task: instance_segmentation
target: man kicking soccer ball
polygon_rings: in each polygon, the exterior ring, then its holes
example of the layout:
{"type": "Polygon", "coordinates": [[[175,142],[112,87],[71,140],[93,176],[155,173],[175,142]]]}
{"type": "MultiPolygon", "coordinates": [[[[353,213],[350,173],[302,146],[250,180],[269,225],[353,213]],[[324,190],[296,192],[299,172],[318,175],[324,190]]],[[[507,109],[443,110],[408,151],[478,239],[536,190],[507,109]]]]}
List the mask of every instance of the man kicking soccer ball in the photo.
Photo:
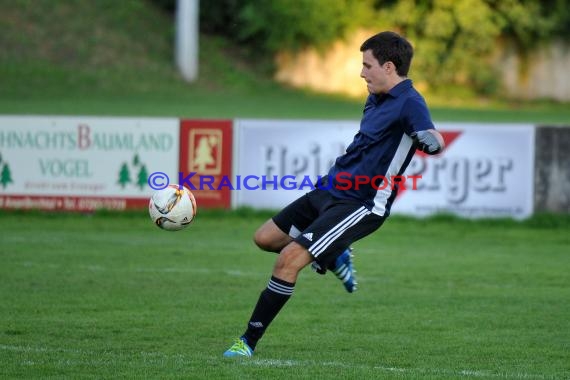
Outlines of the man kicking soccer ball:
{"type": "Polygon", "coordinates": [[[388,216],[398,190],[398,184],[383,182],[402,175],[417,149],[429,154],[437,154],[444,149],[443,137],[434,129],[427,106],[423,98],[414,88],[407,76],[413,54],[413,48],[407,40],[394,32],[382,32],[367,39],[360,48],[363,55],[363,67],[360,75],[366,82],[369,93],[358,132],[344,154],[337,158],[333,166],[316,188],[293,202],[259,228],[255,234],[255,242],[261,249],[279,253],[268,285],[261,293],[245,331],[225,353],[226,357],[251,357],[257,344],[269,325],[292,295],[299,271],[310,264],[321,274],[331,269],[343,283],[349,293],[356,289],[350,251],[350,244],[376,231],[388,216]],[[362,185],[363,177],[370,180],[362,185]]]}

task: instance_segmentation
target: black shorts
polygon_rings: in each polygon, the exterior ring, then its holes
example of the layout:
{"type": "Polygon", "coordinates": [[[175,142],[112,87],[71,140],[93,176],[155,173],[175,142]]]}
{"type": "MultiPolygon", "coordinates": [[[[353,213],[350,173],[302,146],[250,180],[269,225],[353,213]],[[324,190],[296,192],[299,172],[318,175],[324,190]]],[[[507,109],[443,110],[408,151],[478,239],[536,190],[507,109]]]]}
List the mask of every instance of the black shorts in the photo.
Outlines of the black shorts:
{"type": "Polygon", "coordinates": [[[368,235],[378,229],[386,218],[370,212],[360,201],[334,198],[328,191],[316,189],[295,200],[276,215],[273,220],[280,229],[291,236],[298,243],[307,249],[317,263],[324,268],[330,268],[336,258],[354,242],[368,235]]]}

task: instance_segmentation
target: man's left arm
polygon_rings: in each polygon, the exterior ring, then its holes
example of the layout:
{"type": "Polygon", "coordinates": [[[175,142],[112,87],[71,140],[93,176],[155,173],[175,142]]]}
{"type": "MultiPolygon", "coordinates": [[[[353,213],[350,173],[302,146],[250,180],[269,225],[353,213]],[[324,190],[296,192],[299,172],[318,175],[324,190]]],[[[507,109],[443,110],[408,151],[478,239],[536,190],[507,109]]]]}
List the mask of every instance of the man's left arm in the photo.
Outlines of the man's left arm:
{"type": "Polygon", "coordinates": [[[438,154],[442,152],[445,148],[445,144],[444,140],[442,136],[437,130],[433,129],[428,129],[426,130],[421,130],[410,134],[416,145],[416,148],[427,154],[432,155],[438,154]]]}
{"type": "Polygon", "coordinates": [[[408,99],[405,103],[402,112],[405,128],[405,132],[413,139],[414,145],[417,149],[427,154],[432,155],[438,154],[442,152],[445,146],[444,140],[441,134],[435,128],[431,119],[430,114],[424,99],[420,97],[408,99]]]}

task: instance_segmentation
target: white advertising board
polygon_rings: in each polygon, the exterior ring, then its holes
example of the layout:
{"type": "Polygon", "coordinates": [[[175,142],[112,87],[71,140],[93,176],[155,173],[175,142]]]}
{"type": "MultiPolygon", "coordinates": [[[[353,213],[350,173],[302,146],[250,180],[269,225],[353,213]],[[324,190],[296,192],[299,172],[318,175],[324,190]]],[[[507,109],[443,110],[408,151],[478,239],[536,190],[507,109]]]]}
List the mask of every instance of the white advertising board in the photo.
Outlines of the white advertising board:
{"type": "MultiPolygon", "coordinates": [[[[411,185],[400,193],[392,209],[392,213],[422,216],[443,212],[471,218],[488,217],[504,217],[523,218],[531,215],[533,210],[534,134],[533,125],[500,125],[457,123],[436,123],[436,127],[441,131],[448,145],[444,153],[437,156],[427,156],[417,152],[405,175],[421,175],[414,190],[411,185]]],[[[308,185],[300,188],[302,183],[315,182],[319,175],[325,175],[337,156],[342,154],[358,130],[360,123],[351,121],[255,120],[240,119],[235,121],[234,160],[234,179],[239,185],[234,187],[232,203],[234,207],[247,206],[258,208],[280,208],[311,189],[308,185]]]]}
{"type": "Polygon", "coordinates": [[[238,175],[242,184],[241,189],[232,192],[232,203],[233,207],[248,206],[256,208],[279,208],[289,203],[310,190],[310,186],[304,186],[300,189],[302,181],[306,178],[314,184],[318,177],[326,174],[336,158],[343,153],[358,130],[359,122],[348,121],[258,120],[239,120],[234,121],[234,159],[233,172],[237,182],[238,175]],[[268,183],[277,177],[277,183],[268,183]]]}
{"type": "Polygon", "coordinates": [[[394,213],[400,213],[417,216],[425,216],[440,212],[453,214],[468,218],[507,217],[521,219],[531,216],[533,211],[534,173],[534,143],[535,127],[531,125],[513,124],[492,125],[469,123],[437,123],[436,128],[441,131],[447,144],[446,151],[442,155],[432,156],[416,153],[405,174],[423,176],[417,183],[417,189],[407,189],[400,193],[392,209],[394,213]]]}
{"type": "Polygon", "coordinates": [[[179,146],[179,120],[174,118],[64,117],[40,116],[2,116],[0,120],[0,208],[33,208],[59,210],[89,210],[99,208],[122,209],[145,204],[152,192],[147,183],[148,174],[160,171],[176,178],[178,168],[179,146]]]}

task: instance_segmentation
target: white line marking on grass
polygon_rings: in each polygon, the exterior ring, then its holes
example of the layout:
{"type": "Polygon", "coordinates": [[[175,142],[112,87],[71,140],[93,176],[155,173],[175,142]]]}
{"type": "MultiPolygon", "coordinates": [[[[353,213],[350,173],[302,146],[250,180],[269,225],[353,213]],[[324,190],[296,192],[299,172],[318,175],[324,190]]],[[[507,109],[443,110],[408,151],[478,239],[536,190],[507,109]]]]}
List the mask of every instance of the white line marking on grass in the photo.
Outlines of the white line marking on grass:
{"type": "MultiPolygon", "coordinates": [[[[61,348],[53,348],[39,347],[27,346],[5,345],[0,345],[0,350],[9,351],[19,352],[40,353],[53,353],[57,352],[62,353],[67,353],[83,355],[94,355],[95,351],[77,349],[61,348]]],[[[112,351],[105,351],[100,354],[115,355],[112,351]]]]}
{"type": "MultiPolygon", "coordinates": [[[[154,273],[188,273],[207,274],[222,273],[230,276],[243,277],[256,277],[267,276],[267,272],[252,272],[237,270],[213,270],[209,268],[201,268],[195,267],[187,268],[165,267],[166,268],[148,267],[139,267],[131,269],[110,268],[96,264],[84,264],[82,265],[75,265],[74,268],[85,270],[92,272],[103,272],[107,271],[120,272],[154,273]]],[[[22,266],[27,267],[41,266],[53,269],[63,267],[59,264],[41,263],[27,261],[21,263],[22,266]]]]}
{"type": "Polygon", "coordinates": [[[248,272],[237,270],[225,270],[224,273],[231,276],[242,277],[250,277],[257,276],[255,277],[263,276],[267,277],[268,273],[266,272],[248,272]]]}
{"type": "Polygon", "coordinates": [[[484,378],[517,379],[547,379],[543,375],[520,373],[510,373],[506,372],[498,373],[493,373],[492,371],[480,370],[463,370],[459,371],[446,369],[430,368],[402,368],[378,365],[372,367],[367,365],[359,364],[349,364],[342,362],[324,362],[297,360],[267,359],[253,359],[241,361],[241,364],[248,366],[273,367],[292,367],[297,366],[301,367],[308,366],[326,366],[339,368],[366,369],[374,369],[380,371],[406,374],[411,375],[438,375],[463,377],[484,378]]]}
{"type": "Polygon", "coordinates": [[[148,272],[171,273],[195,273],[206,274],[223,273],[227,275],[239,277],[250,277],[267,276],[267,272],[248,272],[237,270],[214,270],[207,268],[199,268],[193,267],[195,268],[137,268],[136,271],[139,272],[148,272]]]}
{"type": "MultiPolygon", "coordinates": [[[[490,370],[455,370],[439,368],[402,368],[393,366],[357,364],[333,361],[322,362],[311,360],[273,359],[254,358],[238,361],[242,365],[247,366],[288,368],[292,367],[325,366],[335,368],[352,369],[375,370],[414,376],[423,375],[457,377],[510,379],[549,379],[554,378],[536,374],[501,372],[497,373],[490,370]]],[[[54,348],[27,346],[9,345],[0,344],[0,350],[17,352],[44,353],[62,352],[87,356],[98,356],[105,355],[112,356],[114,361],[122,357],[131,360],[133,355],[140,355],[145,362],[152,364],[159,364],[164,365],[166,360],[174,360],[178,363],[185,364],[192,358],[187,354],[182,353],[170,354],[153,351],[125,352],[118,354],[110,350],[102,351],[62,348],[54,348]]],[[[33,365],[41,362],[25,359],[20,363],[28,365],[33,365]]],[[[221,357],[212,357],[208,362],[219,364],[221,357]]],[[[66,364],[75,363],[70,359],[64,359],[70,363],[59,362],[59,364],[66,364]]],[[[105,362],[109,359],[99,358],[98,362],[105,362]]]]}
{"type": "Polygon", "coordinates": [[[294,360],[267,359],[253,359],[249,361],[243,361],[242,364],[259,366],[262,367],[289,367],[298,366],[301,364],[294,360]]]}
{"type": "Polygon", "coordinates": [[[143,273],[192,273],[209,274],[213,272],[210,269],[206,268],[181,268],[168,267],[164,268],[135,268],[133,271],[143,273]]]}
{"type": "Polygon", "coordinates": [[[3,345],[0,345],[0,350],[10,351],[23,352],[48,352],[53,351],[46,348],[40,347],[21,346],[5,345],[1,344],[3,345]]]}
{"type": "Polygon", "coordinates": [[[99,265],[82,265],[79,267],[86,269],[90,271],[98,272],[101,271],[105,271],[107,270],[106,267],[99,265]]]}

